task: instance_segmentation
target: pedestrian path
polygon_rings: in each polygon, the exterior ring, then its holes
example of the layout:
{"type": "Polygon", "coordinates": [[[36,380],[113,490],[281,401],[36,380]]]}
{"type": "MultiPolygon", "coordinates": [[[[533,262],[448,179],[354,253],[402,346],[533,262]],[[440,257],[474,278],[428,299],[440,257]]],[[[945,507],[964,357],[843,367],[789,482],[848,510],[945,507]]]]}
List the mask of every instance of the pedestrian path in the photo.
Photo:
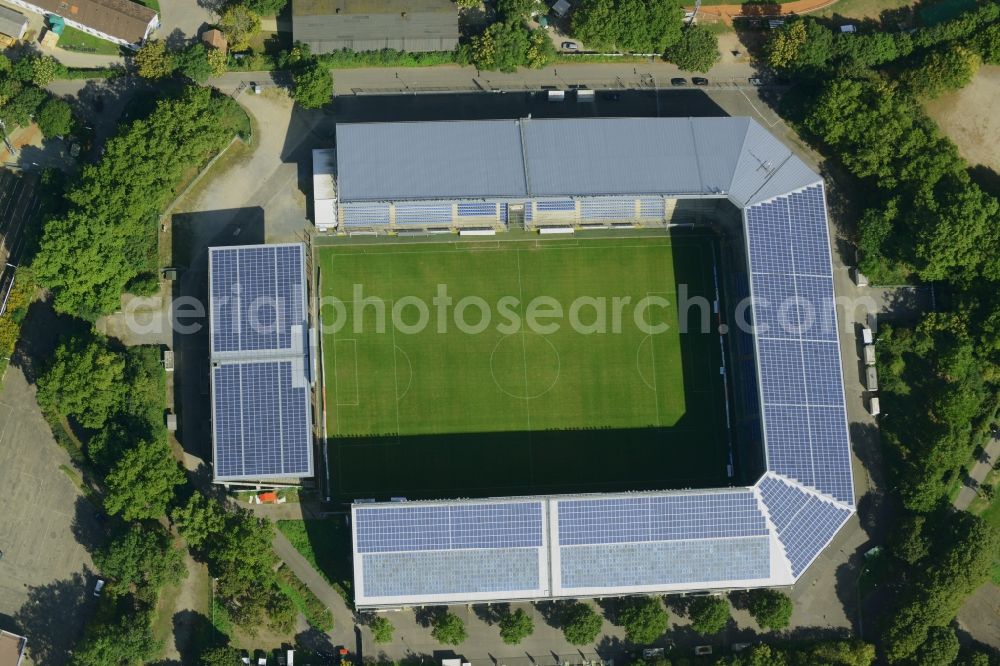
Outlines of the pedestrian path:
{"type": "Polygon", "coordinates": [[[960,510],[967,510],[977,495],[977,489],[985,480],[992,469],[994,463],[1000,455],[1000,439],[992,438],[986,447],[984,455],[972,468],[969,473],[969,478],[961,489],[954,502],[954,506],[960,510]]]}

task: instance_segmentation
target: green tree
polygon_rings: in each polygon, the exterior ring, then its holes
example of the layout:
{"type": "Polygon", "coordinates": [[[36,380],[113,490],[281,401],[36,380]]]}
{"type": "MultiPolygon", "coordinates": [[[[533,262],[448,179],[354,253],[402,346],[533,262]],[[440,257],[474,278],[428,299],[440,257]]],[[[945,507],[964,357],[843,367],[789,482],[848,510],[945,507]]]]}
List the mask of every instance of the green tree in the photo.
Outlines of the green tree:
{"type": "Polygon", "coordinates": [[[511,22],[518,23],[526,21],[531,17],[531,12],[540,10],[540,5],[534,0],[497,0],[497,11],[502,21],[509,23],[511,22]]]}
{"type": "Polygon", "coordinates": [[[287,5],[288,0],[245,0],[245,4],[249,10],[260,16],[273,16],[279,13],[287,5]]]}
{"type": "Polygon", "coordinates": [[[530,31],[528,40],[529,44],[525,57],[524,64],[530,68],[539,69],[551,63],[556,58],[556,53],[555,48],[547,32],[543,28],[530,31]]]}
{"type": "Polygon", "coordinates": [[[237,649],[227,645],[228,646],[213,647],[201,653],[199,664],[202,666],[232,666],[240,663],[241,654],[237,649]]]}
{"type": "Polygon", "coordinates": [[[614,0],[581,0],[572,14],[571,34],[582,42],[589,48],[599,50],[613,49],[617,41],[617,32],[614,0]]]}
{"type": "Polygon", "coordinates": [[[532,617],[522,609],[518,608],[513,612],[508,612],[504,614],[499,623],[500,636],[505,644],[514,645],[519,644],[522,640],[531,635],[534,631],[534,623],[532,617]]]}
{"type": "Polygon", "coordinates": [[[515,72],[519,66],[526,64],[526,56],[531,45],[527,32],[520,24],[497,22],[492,24],[481,34],[472,39],[472,59],[478,68],[484,70],[497,70],[505,72],[515,72]]]}
{"type": "Polygon", "coordinates": [[[959,642],[954,630],[950,627],[934,626],[929,629],[927,638],[918,650],[916,662],[922,666],[951,666],[956,663],[960,649],[959,642]]]}
{"type": "Polygon", "coordinates": [[[459,8],[470,9],[476,9],[482,5],[482,0],[456,0],[456,4],[459,8]]]}
{"type": "Polygon", "coordinates": [[[692,629],[699,634],[707,636],[716,634],[724,629],[730,618],[730,606],[728,601],[725,597],[715,596],[696,597],[689,606],[689,613],[692,629]]]}
{"type": "Polygon", "coordinates": [[[104,500],[105,509],[112,515],[120,514],[124,520],[156,519],[165,515],[167,507],[173,498],[175,487],[185,482],[185,477],[166,442],[161,440],[139,442],[133,447],[125,451],[121,459],[112,469],[105,479],[107,490],[104,500]]]}
{"type": "Polygon", "coordinates": [[[37,115],[37,123],[42,134],[47,137],[53,137],[67,135],[71,131],[73,118],[71,106],[63,100],[56,98],[51,98],[42,104],[37,115]]]}
{"type": "Polygon", "coordinates": [[[293,74],[294,86],[292,96],[302,107],[314,109],[322,107],[332,101],[334,85],[330,70],[317,61],[313,61],[293,74]]]}
{"type": "Polygon", "coordinates": [[[378,615],[370,619],[368,624],[373,636],[375,643],[380,644],[391,643],[394,631],[394,627],[390,621],[384,616],[378,615]]]}
{"type": "Polygon", "coordinates": [[[772,33],[765,46],[766,61],[769,66],[776,69],[787,69],[797,60],[799,48],[807,41],[805,21],[789,21],[772,33]]]}
{"type": "Polygon", "coordinates": [[[32,265],[40,284],[53,292],[55,310],[91,319],[120,308],[120,297],[125,285],[155,263],[157,238],[155,220],[184,174],[222,148],[233,137],[242,111],[234,101],[207,89],[191,86],[175,96],[161,100],[150,117],[127,124],[121,134],[109,140],[99,163],[85,166],[75,185],[66,193],[66,208],[46,218],[40,246],[32,265]]]}
{"type": "Polygon", "coordinates": [[[38,401],[43,407],[53,409],[59,414],[73,418],[84,427],[94,429],[101,428],[112,415],[122,407],[128,387],[124,383],[125,362],[122,356],[108,350],[105,341],[100,338],[83,339],[74,337],[64,340],[56,349],[50,365],[38,379],[38,401]]]}
{"type": "Polygon", "coordinates": [[[990,64],[996,64],[1000,63],[1000,22],[986,27],[981,31],[976,40],[975,45],[978,52],[983,62],[990,64]]]}
{"type": "Polygon", "coordinates": [[[222,50],[213,48],[208,50],[207,55],[207,59],[212,75],[216,76],[220,76],[228,71],[228,59],[226,53],[222,50]]]}
{"type": "Polygon", "coordinates": [[[196,83],[203,84],[213,73],[212,66],[208,59],[208,53],[204,45],[200,42],[196,42],[176,54],[174,58],[175,68],[182,74],[196,83]]]}
{"type": "Polygon", "coordinates": [[[561,622],[564,636],[568,642],[574,645],[586,645],[594,642],[599,634],[603,624],[603,618],[589,605],[582,602],[572,602],[563,612],[561,622]]]}
{"type": "Polygon", "coordinates": [[[961,45],[952,45],[940,50],[935,50],[928,53],[917,67],[903,75],[903,82],[918,95],[931,98],[937,97],[949,90],[961,88],[969,83],[978,70],[981,62],[980,57],[974,50],[961,45]]]}
{"type": "Polygon", "coordinates": [[[776,630],[788,627],[793,609],[792,599],[780,591],[768,589],[757,589],[749,592],[748,610],[761,628],[776,630]]]}
{"type": "Polygon", "coordinates": [[[628,600],[618,614],[618,623],[624,627],[627,639],[634,644],[648,644],[652,643],[666,632],[668,624],[668,614],[659,597],[642,597],[628,600]]]}
{"type": "Polygon", "coordinates": [[[87,627],[83,637],[74,650],[71,662],[72,666],[131,666],[149,662],[162,648],[162,641],[158,641],[152,636],[149,613],[139,613],[133,612],[122,616],[113,622],[92,624],[87,627]]]}
{"type": "Polygon", "coordinates": [[[36,86],[43,87],[53,81],[60,70],[60,64],[54,57],[48,56],[30,57],[31,65],[30,82],[36,86]]]}
{"type": "Polygon", "coordinates": [[[145,43],[136,53],[134,57],[134,63],[137,68],[139,76],[146,79],[155,80],[169,76],[174,70],[174,56],[168,52],[165,42],[161,40],[152,40],[145,43]]]}
{"type": "Polygon", "coordinates": [[[675,64],[681,69],[687,71],[708,72],[719,60],[721,56],[718,50],[718,41],[716,36],[706,28],[698,25],[694,25],[684,29],[678,42],[666,49],[666,59],[675,64]]]}
{"type": "Polygon", "coordinates": [[[280,634],[289,634],[294,632],[298,611],[291,599],[274,584],[266,606],[268,617],[268,627],[280,634]]]}
{"type": "Polygon", "coordinates": [[[459,645],[465,641],[467,637],[467,632],[463,621],[456,615],[450,612],[446,612],[436,617],[432,623],[433,628],[431,633],[434,639],[443,644],[450,645],[459,645]]]}
{"type": "Polygon", "coordinates": [[[138,525],[118,535],[95,553],[94,560],[99,570],[112,581],[108,591],[116,596],[138,591],[143,598],[153,600],[164,585],[178,583],[186,574],[182,552],[172,547],[170,535],[157,524],[149,527],[138,525]]]}
{"type": "Polygon", "coordinates": [[[198,550],[208,543],[211,538],[223,532],[226,527],[226,513],[220,503],[205,497],[202,493],[195,491],[184,506],[178,506],[170,514],[171,521],[179,533],[186,541],[191,548],[198,550]]]}
{"type": "Polygon", "coordinates": [[[6,125],[10,128],[14,126],[27,127],[31,122],[32,116],[36,113],[41,104],[48,98],[45,90],[32,86],[25,86],[12,96],[0,110],[0,115],[6,125]]]}
{"type": "Polygon", "coordinates": [[[593,49],[615,49],[638,53],[662,53],[680,39],[682,26],[682,12],[680,3],[676,0],[581,0],[574,12],[571,28],[572,35],[593,49]]]}
{"type": "Polygon", "coordinates": [[[935,533],[933,542],[940,547],[911,578],[905,594],[901,595],[896,610],[889,615],[884,634],[886,660],[895,663],[911,660],[928,638],[932,627],[945,627],[952,621],[965,598],[989,578],[996,555],[1000,550],[1000,535],[980,517],[964,512],[953,513],[935,533]]]}
{"type": "Polygon", "coordinates": [[[244,51],[250,47],[250,40],[259,33],[261,24],[259,15],[252,10],[247,4],[236,3],[228,6],[220,18],[219,27],[226,36],[230,51],[244,51]]]}

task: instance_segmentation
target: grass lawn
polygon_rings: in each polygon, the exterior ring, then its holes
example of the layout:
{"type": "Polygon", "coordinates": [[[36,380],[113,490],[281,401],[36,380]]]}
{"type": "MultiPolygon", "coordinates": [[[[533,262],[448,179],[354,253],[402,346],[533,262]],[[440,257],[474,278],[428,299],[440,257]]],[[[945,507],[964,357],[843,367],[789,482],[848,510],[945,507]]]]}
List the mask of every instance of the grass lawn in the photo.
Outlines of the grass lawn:
{"type": "Polygon", "coordinates": [[[352,549],[350,529],[340,520],[329,518],[308,520],[277,520],[277,527],[297,550],[331,585],[350,607],[352,604],[352,581],[353,571],[350,555],[352,549]]]}
{"type": "Polygon", "coordinates": [[[339,298],[343,308],[325,307],[322,318],[331,329],[338,313],[345,324],[338,332],[324,331],[323,358],[331,452],[340,495],[352,498],[383,495],[438,496],[443,489],[470,495],[716,485],[725,478],[726,452],[717,333],[679,332],[678,287],[712,299],[713,246],[708,236],[657,237],[502,241],[470,243],[377,243],[324,249],[319,256],[323,296],[339,298]],[[434,303],[443,288],[452,301],[447,310],[434,303]],[[354,297],[359,288],[363,299],[379,300],[358,308],[354,297]],[[563,316],[544,319],[531,316],[560,310],[563,316]],[[639,308],[652,297],[668,303],[639,308]],[[414,302],[418,299],[427,306],[426,318],[414,302]],[[379,327],[379,308],[385,311],[385,327],[379,327]]]}
{"type": "Polygon", "coordinates": [[[154,10],[154,11],[159,12],[160,8],[158,0],[136,0],[138,4],[140,4],[154,10]]]}
{"type": "Polygon", "coordinates": [[[839,0],[834,4],[819,11],[810,13],[809,15],[819,17],[828,17],[837,16],[856,19],[871,18],[878,18],[884,10],[893,10],[913,4],[908,0],[839,0]]]}
{"type": "Polygon", "coordinates": [[[120,52],[120,48],[117,44],[101,39],[66,25],[64,31],[58,42],[58,47],[67,50],[72,51],[105,55],[118,55],[120,52]]]}
{"type": "MultiPolygon", "coordinates": [[[[994,529],[1000,530],[1000,496],[995,496],[991,502],[987,502],[981,495],[977,495],[969,507],[969,511],[979,515],[994,527],[994,529]]],[[[991,471],[987,476],[983,483],[992,484],[995,488],[1000,482],[1000,471],[991,471]]],[[[1000,560],[997,560],[994,564],[991,577],[994,584],[1000,585],[1000,560]]]]}

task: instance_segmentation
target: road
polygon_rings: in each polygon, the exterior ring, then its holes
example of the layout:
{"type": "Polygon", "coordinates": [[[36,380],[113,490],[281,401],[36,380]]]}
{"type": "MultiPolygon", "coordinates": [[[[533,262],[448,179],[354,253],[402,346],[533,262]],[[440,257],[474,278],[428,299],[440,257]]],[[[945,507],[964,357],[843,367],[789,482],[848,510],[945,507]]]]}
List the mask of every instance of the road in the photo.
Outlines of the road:
{"type": "MultiPolygon", "coordinates": [[[[370,93],[481,91],[499,90],[528,90],[551,86],[566,90],[572,85],[586,85],[592,88],[665,88],[671,86],[670,79],[677,77],[690,78],[691,72],[683,72],[674,65],[660,61],[637,63],[597,63],[561,64],[537,70],[523,69],[513,73],[479,71],[474,67],[453,65],[419,68],[366,68],[333,70],[335,94],[370,93]]],[[[716,66],[705,76],[715,84],[749,86],[748,78],[757,75],[755,68],[745,63],[724,63],[716,66]]],[[[243,81],[275,83],[270,72],[230,72],[210,80],[210,84],[231,93],[243,81]]]]}
{"type": "MultiPolygon", "coordinates": [[[[690,78],[690,73],[681,71],[674,65],[660,61],[634,64],[594,63],[562,64],[537,70],[520,70],[516,73],[482,72],[471,66],[450,65],[424,68],[374,68],[340,69],[332,71],[336,95],[420,92],[457,92],[503,90],[536,90],[548,85],[567,90],[571,85],[586,85],[592,88],[669,88],[672,77],[690,78]]],[[[715,87],[750,87],[748,79],[758,73],[751,65],[744,63],[722,63],[705,75],[715,87]]],[[[256,82],[268,85],[276,85],[274,72],[230,72],[209,80],[209,84],[227,93],[232,93],[244,82],[256,82]]],[[[101,84],[96,82],[61,80],[50,83],[47,88],[56,95],[75,95],[85,88],[101,84]]]]}

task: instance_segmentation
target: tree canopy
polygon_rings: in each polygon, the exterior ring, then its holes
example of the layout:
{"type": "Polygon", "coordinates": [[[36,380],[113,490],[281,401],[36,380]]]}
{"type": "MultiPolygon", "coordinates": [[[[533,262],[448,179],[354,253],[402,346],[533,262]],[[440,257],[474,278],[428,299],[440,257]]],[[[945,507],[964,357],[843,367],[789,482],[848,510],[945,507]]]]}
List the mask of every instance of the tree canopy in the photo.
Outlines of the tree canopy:
{"type": "Polygon", "coordinates": [[[472,39],[469,58],[479,69],[513,72],[519,67],[540,68],[550,63],[555,56],[555,49],[547,33],[543,30],[528,31],[519,21],[494,22],[481,34],[472,39]]]}
{"type": "Polygon", "coordinates": [[[516,645],[529,636],[534,632],[534,623],[532,617],[523,609],[519,608],[512,612],[508,612],[504,614],[499,623],[500,635],[504,643],[510,645],[516,645]]]}
{"type": "Polygon", "coordinates": [[[223,96],[215,97],[209,89],[190,87],[178,97],[160,100],[150,117],[137,120],[107,142],[101,162],[84,166],[79,181],[67,193],[68,211],[46,221],[40,247],[32,265],[39,283],[53,291],[55,310],[91,319],[118,309],[123,288],[135,277],[156,267],[157,217],[183,175],[223,148],[237,130],[236,120],[241,112],[232,100],[223,96]]]}
{"type": "Polygon", "coordinates": [[[443,644],[448,645],[459,645],[465,641],[467,637],[467,632],[464,622],[456,615],[449,612],[445,612],[435,617],[432,623],[432,635],[434,639],[443,644]]]}
{"type": "Polygon", "coordinates": [[[138,525],[117,535],[94,554],[94,561],[101,573],[110,578],[112,583],[108,587],[109,593],[117,596],[142,590],[148,594],[140,594],[145,597],[155,596],[164,585],[177,583],[186,575],[181,552],[171,546],[171,536],[155,523],[151,526],[138,525]]]}
{"type": "Polygon", "coordinates": [[[690,604],[688,610],[691,621],[691,626],[694,631],[705,636],[717,634],[724,629],[730,618],[730,606],[728,601],[725,597],[717,596],[704,596],[693,599],[690,604]]]}
{"type": "Polygon", "coordinates": [[[155,519],[165,515],[168,506],[174,497],[175,487],[184,483],[186,479],[168,444],[162,440],[139,442],[125,451],[120,460],[111,470],[105,480],[107,490],[104,500],[105,509],[112,515],[121,515],[124,520],[155,519]]]}
{"type": "Polygon", "coordinates": [[[758,589],[749,591],[748,611],[762,628],[775,630],[785,628],[789,624],[793,608],[792,600],[785,594],[777,590],[765,589],[758,589]]]}
{"type": "Polygon", "coordinates": [[[151,633],[149,613],[134,612],[123,616],[114,621],[90,625],[83,638],[74,650],[71,662],[72,666],[136,666],[148,662],[162,647],[162,642],[155,639],[151,633]]]}
{"type": "Polygon", "coordinates": [[[292,96],[302,107],[312,109],[319,108],[331,102],[333,95],[333,80],[329,69],[317,61],[313,61],[297,70],[293,75],[294,85],[292,96]]]}
{"type": "Polygon", "coordinates": [[[368,623],[370,629],[375,643],[380,644],[391,643],[394,632],[394,627],[388,618],[381,615],[377,615],[371,619],[368,623]]]}
{"type": "Polygon", "coordinates": [[[666,632],[668,624],[668,614],[659,597],[640,597],[628,600],[618,614],[618,622],[625,630],[627,639],[635,644],[651,644],[666,632]]]}
{"type": "Polygon", "coordinates": [[[635,53],[653,53],[662,54],[681,39],[682,20],[683,12],[678,0],[582,0],[574,11],[571,34],[592,49],[615,49],[635,53]]]}
{"type": "Polygon", "coordinates": [[[69,134],[73,123],[72,108],[66,101],[55,98],[50,98],[41,105],[37,115],[37,123],[42,134],[47,137],[63,136],[69,134]]]}
{"type": "Polygon", "coordinates": [[[134,60],[139,76],[146,79],[155,80],[167,77],[174,71],[174,56],[167,49],[166,43],[161,40],[149,40],[135,53],[134,60]]]}
{"type": "Polygon", "coordinates": [[[120,409],[124,403],[128,387],[123,381],[125,374],[125,359],[108,349],[106,340],[96,335],[87,339],[74,337],[64,339],[56,349],[51,363],[38,379],[38,402],[44,407],[53,409],[58,414],[72,418],[85,428],[96,429],[102,428],[111,416],[120,409]]]}
{"type": "Polygon", "coordinates": [[[213,68],[209,61],[208,52],[204,44],[200,42],[195,42],[177,53],[174,57],[174,66],[181,74],[197,83],[204,84],[213,73],[213,68]]]}
{"type": "Polygon", "coordinates": [[[226,35],[230,51],[244,51],[250,47],[250,40],[259,33],[261,25],[260,16],[252,10],[249,4],[235,3],[230,5],[223,11],[218,24],[219,29],[226,35]]]}
{"type": "Polygon", "coordinates": [[[707,72],[719,61],[721,55],[718,49],[718,40],[714,33],[702,26],[694,25],[685,28],[677,42],[666,49],[665,57],[669,61],[677,65],[680,69],[688,71],[707,72]]]}
{"type": "Polygon", "coordinates": [[[562,612],[561,623],[564,636],[568,642],[574,645],[586,645],[594,642],[601,631],[603,624],[603,619],[590,605],[582,602],[572,602],[562,612]]]}

